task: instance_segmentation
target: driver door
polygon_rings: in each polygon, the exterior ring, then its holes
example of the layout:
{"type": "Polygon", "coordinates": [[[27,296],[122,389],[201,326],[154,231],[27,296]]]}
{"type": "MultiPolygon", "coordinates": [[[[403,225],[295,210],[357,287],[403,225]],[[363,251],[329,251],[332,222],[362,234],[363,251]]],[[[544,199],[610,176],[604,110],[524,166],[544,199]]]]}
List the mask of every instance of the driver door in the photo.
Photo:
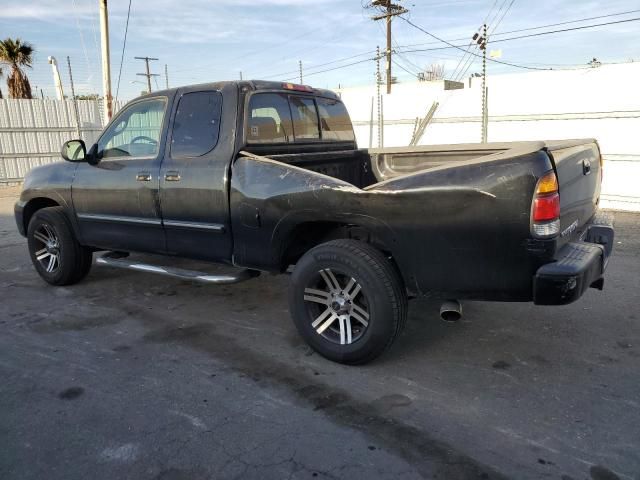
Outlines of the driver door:
{"type": "Polygon", "coordinates": [[[84,244],[104,249],[161,253],[165,251],[165,240],[158,203],[159,171],[164,149],[164,125],[170,99],[164,96],[143,99],[128,105],[114,118],[92,149],[101,161],[95,165],[79,163],[72,186],[72,198],[79,225],[81,238],[84,244]]]}

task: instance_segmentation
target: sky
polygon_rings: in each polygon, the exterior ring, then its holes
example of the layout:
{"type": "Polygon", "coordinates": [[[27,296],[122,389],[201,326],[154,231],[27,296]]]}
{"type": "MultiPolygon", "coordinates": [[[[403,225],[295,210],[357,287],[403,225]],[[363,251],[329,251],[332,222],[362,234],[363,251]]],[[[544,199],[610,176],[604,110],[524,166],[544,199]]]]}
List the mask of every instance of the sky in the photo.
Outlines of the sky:
{"type": "MultiPolygon", "coordinates": [[[[169,86],[235,79],[264,79],[298,81],[298,62],[302,61],[304,83],[323,88],[333,88],[371,84],[375,74],[375,49],[377,45],[384,49],[386,40],[383,22],[370,20],[375,11],[363,8],[366,2],[359,0],[132,0],[126,46],[122,59],[128,0],[109,0],[109,11],[112,84],[113,95],[127,101],[146,89],[146,79],[136,74],[144,71],[144,64],[134,56],[148,56],[160,59],[151,63],[151,71],[161,75],[152,81],[153,90],[165,87],[164,69],[167,65],[169,86]]],[[[574,68],[595,58],[604,63],[640,60],[640,20],[587,29],[500,42],[496,40],[533,33],[607,22],[640,18],[640,0],[587,1],[583,0],[449,0],[395,0],[410,11],[406,16],[414,24],[444,40],[466,47],[468,40],[486,20],[489,25],[490,50],[501,49],[501,61],[531,68],[574,68]],[[510,34],[504,32],[624,12],[639,10],[627,14],[510,34]]],[[[18,37],[36,47],[33,68],[26,71],[34,88],[52,98],[55,94],[53,78],[47,59],[50,55],[57,57],[66,94],[70,93],[66,57],[70,56],[76,94],[102,93],[99,17],[99,0],[31,0],[22,3],[0,0],[0,37],[18,37]]],[[[393,74],[401,82],[416,81],[415,73],[432,64],[444,65],[446,79],[480,72],[480,58],[468,56],[461,62],[464,52],[434,39],[398,17],[393,22],[394,51],[425,50],[394,54],[393,74]]],[[[522,68],[489,62],[488,75],[526,70],[522,68]]],[[[0,89],[6,94],[6,77],[0,80],[0,89]]]]}

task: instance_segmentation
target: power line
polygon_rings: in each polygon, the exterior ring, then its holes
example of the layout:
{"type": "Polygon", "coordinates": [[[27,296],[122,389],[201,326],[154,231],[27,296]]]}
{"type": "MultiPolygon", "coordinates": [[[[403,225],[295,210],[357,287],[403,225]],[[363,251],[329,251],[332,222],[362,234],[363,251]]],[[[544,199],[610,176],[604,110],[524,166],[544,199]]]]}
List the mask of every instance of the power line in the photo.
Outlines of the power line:
{"type": "Polygon", "coordinates": [[[515,1],[516,0],[511,0],[510,4],[508,6],[502,15],[498,20],[496,24],[494,25],[490,34],[493,35],[493,34],[507,14],[513,5],[515,1]]]}
{"type": "Polygon", "coordinates": [[[118,98],[120,82],[124,57],[127,38],[128,28],[130,16],[132,0],[129,0],[129,3],[125,28],[124,38],[120,64],[116,92],[115,101],[117,102],[118,98]]]}
{"type": "MultiPolygon", "coordinates": [[[[285,41],[279,42],[263,48],[255,50],[252,50],[236,58],[236,61],[245,59],[283,46],[291,43],[292,41],[300,39],[327,28],[327,24],[320,27],[304,33],[293,38],[289,38],[285,41]]],[[[188,72],[197,71],[210,68],[219,65],[215,63],[213,64],[200,64],[195,67],[176,70],[172,70],[172,74],[178,74],[188,72]]]]}
{"type": "Polygon", "coordinates": [[[392,59],[392,62],[401,69],[407,73],[414,77],[418,77],[418,74],[409,70],[395,59],[392,59]]]}
{"type": "Polygon", "coordinates": [[[587,21],[624,15],[640,12],[640,9],[621,12],[610,14],[597,16],[562,22],[540,26],[520,29],[503,32],[496,33],[493,35],[504,35],[512,33],[516,33],[544,28],[552,27],[587,21]]]}
{"type": "MultiPolygon", "coordinates": [[[[338,63],[356,58],[365,55],[369,55],[376,52],[373,50],[371,51],[363,52],[361,53],[335,60],[316,65],[312,68],[317,68],[338,63]]],[[[268,80],[274,78],[283,76],[295,73],[299,73],[298,69],[293,70],[276,74],[271,74],[266,76],[262,76],[263,79],[268,80]]]]}
{"type": "Polygon", "coordinates": [[[397,57],[401,58],[402,60],[414,68],[417,69],[418,72],[422,72],[424,69],[424,67],[417,64],[413,62],[408,58],[407,57],[402,55],[401,53],[395,52],[397,57]]]}
{"type": "Polygon", "coordinates": [[[541,36],[545,35],[579,30],[598,27],[624,23],[632,22],[640,20],[640,16],[635,18],[602,23],[569,28],[551,31],[534,33],[515,37],[511,37],[506,39],[502,39],[492,40],[493,43],[502,42],[532,37],[541,36]]]}
{"type": "MultiPolygon", "coordinates": [[[[460,50],[466,52],[463,47],[453,44],[431,33],[402,16],[398,17],[400,18],[417,29],[439,41],[446,44],[451,48],[455,48],[460,50]]],[[[530,67],[511,63],[497,60],[496,59],[488,58],[491,62],[503,64],[519,68],[534,70],[551,70],[548,68],[544,68],[530,67]]],[[[474,52],[469,51],[470,54],[481,58],[482,56],[474,52]]],[[[402,53],[410,52],[411,51],[406,51],[402,53]]]]}
{"type": "Polygon", "coordinates": [[[471,55],[470,55],[467,60],[458,74],[455,78],[452,79],[455,81],[461,81],[466,75],[468,71],[474,63],[476,59],[477,58],[471,55]]]}
{"type": "MultiPolygon", "coordinates": [[[[445,48],[454,48],[466,52],[462,46],[452,44],[448,41],[442,39],[418,26],[406,18],[398,16],[414,27],[448,46],[429,49],[407,50],[398,53],[407,53],[424,51],[439,50],[445,48]]],[[[486,60],[496,63],[523,69],[543,71],[553,70],[551,68],[545,68],[507,62],[490,58],[486,60]]],[[[316,71],[306,74],[306,76],[315,75],[348,67],[366,62],[374,59],[366,59],[339,66],[333,68],[316,71]]],[[[587,28],[630,21],[640,20],[640,18],[613,22],[604,24],[585,26],[576,28],[587,28]]],[[[364,54],[364,53],[318,65],[319,66],[340,62],[350,58],[354,58],[364,54]]],[[[482,58],[482,56],[474,52],[469,52],[471,57],[482,58]]],[[[510,39],[494,40],[492,42],[512,40],[510,39]]],[[[551,32],[542,32],[537,35],[557,32],[553,31],[551,32]]],[[[286,80],[295,80],[296,76],[286,80]]],[[[297,73],[297,71],[286,72],[289,73],[297,73]]],[[[467,68],[470,68],[471,62],[467,68]]],[[[564,31],[569,29],[559,30],[564,31]]]]}
{"type": "MultiPolygon", "coordinates": [[[[470,55],[468,60],[463,66],[458,75],[454,80],[459,81],[464,78],[469,70],[473,64],[474,57],[470,55]]],[[[513,5],[516,0],[512,0],[499,18],[497,22],[493,27],[492,32],[496,32],[495,31],[503,20],[513,5]]],[[[483,68],[486,67],[486,43],[483,52],[483,68]]],[[[486,138],[486,125],[483,131],[486,138]]],[[[485,43],[488,39],[485,31],[485,43]]],[[[483,88],[483,90],[483,96],[485,93],[483,88]]],[[[505,0],[505,5],[506,3],[507,0],[505,0]]],[[[495,16],[498,18],[498,15],[495,16]]]]}
{"type": "MultiPolygon", "coordinates": [[[[462,77],[464,75],[463,71],[465,64],[466,66],[470,59],[472,64],[473,56],[469,54],[471,49],[477,47],[477,44],[472,40],[470,40],[465,53],[459,61],[454,70],[452,74],[453,80],[456,81],[457,79],[456,73],[461,64],[463,65],[460,71],[462,77]]],[[[495,8],[497,4],[498,0],[494,0],[494,2],[492,6],[487,13],[482,23],[486,24],[488,19],[495,8]]]]}
{"type": "MultiPolygon", "coordinates": [[[[369,58],[362,60],[348,64],[328,69],[317,71],[316,71],[309,73],[305,73],[305,76],[308,77],[310,76],[328,72],[345,68],[355,65],[375,60],[375,58],[369,58]]],[[[299,77],[296,77],[298,76],[290,78],[284,80],[286,81],[290,81],[294,80],[299,77]]]]}
{"type": "MultiPolygon", "coordinates": [[[[640,8],[636,10],[632,10],[597,16],[584,18],[562,22],[530,27],[495,33],[492,34],[493,37],[505,35],[513,33],[518,33],[526,31],[536,30],[575,23],[579,23],[587,21],[613,17],[616,16],[620,16],[640,12],[640,8]]],[[[420,43],[403,45],[402,47],[408,47],[438,44],[440,42],[424,42],[420,43]]],[[[447,41],[451,42],[467,40],[467,37],[460,37],[462,38],[450,39],[447,41]]]]}
{"type": "Polygon", "coordinates": [[[499,8],[495,13],[491,19],[490,21],[486,22],[483,24],[490,25],[494,24],[498,18],[505,7],[508,0],[503,0],[499,8]]]}
{"type": "MultiPolygon", "coordinates": [[[[84,36],[81,29],[78,15],[77,10],[77,6],[74,0],[72,0],[72,4],[76,26],[79,34],[80,40],[84,55],[87,65],[88,71],[91,72],[94,70],[90,64],[89,56],[88,55],[86,45],[84,40],[84,36]]],[[[88,82],[92,75],[91,73],[87,78],[88,82]]]]}
{"type": "Polygon", "coordinates": [[[482,23],[487,23],[489,17],[496,6],[498,1],[499,0],[494,0],[494,2],[492,6],[487,13],[482,23]]]}
{"type": "MultiPolygon", "coordinates": [[[[453,48],[466,52],[464,48],[467,45],[455,45],[430,33],[401,16],[403,20],[437,40],[440,43],[444,43],[448,46],[442,47],[399,51],[395,51],[396,54],[401,54],[439,50],[453,48]]],[[[375,57],[365,59],[331,68],[314,71],[305,74],[305,76],[315,75],[345,68],[364,63],[375,59],[375,57]]],[[[564,29],[556,31],[542,32],[530,36],[535,36],[562,32],[577,29],[581,29],[639,20],[640,18],[578,27],[571,29],[564,29]]],[[[325,66],[345,61],[373,53],[372,51],[368,51],[316,65],[314,68],[325,66]]],[[[494,59],[488,58],[487,60],[497,63],[524,69],[537,70],[551,70],[551,68],[538,68],[520,64],[515,64],[494,59]]],[[[469,60],[463,64],[463,76],[473,63],[474,58],[481,58],[481,55],[471,52],[469,60]]],[[[261,77],[267,79],[293,74],[300,74],[298,69],[271,75],[261,77]]],[[[545,28],[552,25],[547,25],[493,34],[496,35],[501,35],[523,31],[545,28]]],[[[525,36],[521,36],[504,39],[494,39],[491,43],[513,40],[527,37],[525,36]]],[[[630,11],[596,17],[590,19],[607,17],[625,14],[635,11],[630,11]]],[[[563,24],[581,22],[589,19],[582,19],[568,22],[562,22],[563,24]]],[[[397,48],[404,48],[411,45],[397,46],[397,48]]],[[[297,76],[286,80],[296,80],[297,76]]],[[[425,45],[423,43],[415,45],[425,45]]],[[[406,57],[401,57],[407,61],[406,57]]],[[[408,69],[403,69],[409,73],[408,69]]]]}
{"type": "MultiPolygon", "coordinates": [[[[636,21],[640,20],[640,17],[636,18],[583,26],[538,33],[514,37],[510,37],[505,39],[493,39],[491,43],[505,42],[519,39],[571,31],[622,23],[636,21]]],[[[455,48],[464,51],[464,46],[453,44],[436,36],[416,25],[409,20],[403,17],[399,17],[421,31],[447,45],[446,47],[437,47],[425,49],[403,50],[402,53],[408,53],[426,51],[443,50],[441,49],[455,48]]],[[[550,70],[547,68],[535,68],[522,65],[510,64],[510,63],[490,58],[489,60],[493,62],[512,66],[520,68],[540,70],[550,70]]],[[[475,57],[480,57],[480,55],[474,53],[475,57]]]]}

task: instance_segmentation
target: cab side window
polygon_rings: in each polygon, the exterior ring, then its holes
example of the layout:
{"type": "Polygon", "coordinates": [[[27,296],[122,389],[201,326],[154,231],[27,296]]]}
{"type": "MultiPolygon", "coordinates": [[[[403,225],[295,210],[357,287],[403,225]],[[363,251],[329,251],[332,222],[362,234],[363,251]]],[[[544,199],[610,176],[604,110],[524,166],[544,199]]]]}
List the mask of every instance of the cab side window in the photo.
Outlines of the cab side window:
{"type": "Polygon", "coordinates": [[[134,157],[139,158],[154,157],[158,154],[161,130],[166,108],[166,100],[161,98],[140,101],[127,107],[120,113],[98,141],[98,157],[103,158],[111,158],[134,157]]]}
{"type": "Polygon", "coordinates": [[[323,140],[344,141],[356,141],[352,124],[346,108],[343,103],[338,100],[318,97],[316,100],[319,114],[323,140]]]}
{"type": "Polygon", "coordinates": [[[171,145],[171,158],[182,158],[199,157],[213,150],[218,142],[222,109],[222,96],[220,92],[198,92],[186,93],[180,98],[173,125],[171,145]]]}

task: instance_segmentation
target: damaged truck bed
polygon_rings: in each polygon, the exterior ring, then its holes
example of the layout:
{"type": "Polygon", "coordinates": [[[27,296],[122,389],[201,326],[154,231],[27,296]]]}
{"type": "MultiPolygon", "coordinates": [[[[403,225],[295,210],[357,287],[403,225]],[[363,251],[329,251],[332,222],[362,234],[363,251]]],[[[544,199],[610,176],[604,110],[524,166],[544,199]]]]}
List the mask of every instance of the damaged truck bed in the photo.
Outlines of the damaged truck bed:
{"type": "Polygon", "coordinates": [[[384,351],[401,331],[406,315],[407,297],[424,296],[446,299],[532,301],[538,304],[564,304],[577,300],[589,286],[603,288],[603,276],[613,243],[611,219],[598,212],[603,165],[596,140],[577,140],[358,149],[346,109],[334,93],[305,86],[256,81],[215,83],[156,92],[132,101],[107,127],[98,142],[87,150],[82,141],[67,141],[61,154],[70,162],[32,170],[16,208],[17,227],[28,237],[35,268],[49,284],[66,284],[78,281],[88,272],[92,251],[109,250],[98,262],[127,267],[126,252],[144,252],[227,264],[243,270],[222,280],[151,265],[136,268],[214,283],[246,280],[258,272],[291,273],[290,309],[299,332],[312,347],[332,360],[355,364],[369,361],[384,351]],[[63,238],[72,246],[60,247],[63,238]]]}

